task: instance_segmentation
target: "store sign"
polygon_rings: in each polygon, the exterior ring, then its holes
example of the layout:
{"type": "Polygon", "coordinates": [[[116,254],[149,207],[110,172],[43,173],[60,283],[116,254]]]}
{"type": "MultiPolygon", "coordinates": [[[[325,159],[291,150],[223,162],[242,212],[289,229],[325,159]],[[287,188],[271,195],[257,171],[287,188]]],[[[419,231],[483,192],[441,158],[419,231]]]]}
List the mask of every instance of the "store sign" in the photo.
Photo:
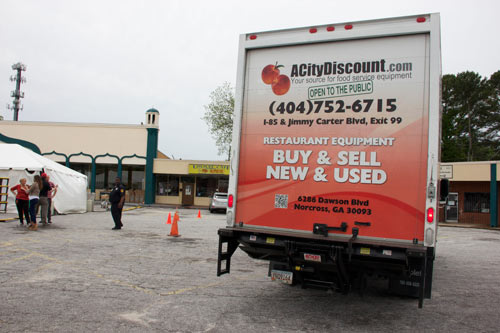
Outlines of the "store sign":
{"type": "Polygon", "coordinates": [[[188,174],[210,174],[229,175],[229,165],[224,165],[204,164],[189,164],[188,174]]]}
{"type": "Polygon", "coordinates": [[[440,168],[440,178],[452,179],[453,177],[453,165],[441,165],[440,168]]]}

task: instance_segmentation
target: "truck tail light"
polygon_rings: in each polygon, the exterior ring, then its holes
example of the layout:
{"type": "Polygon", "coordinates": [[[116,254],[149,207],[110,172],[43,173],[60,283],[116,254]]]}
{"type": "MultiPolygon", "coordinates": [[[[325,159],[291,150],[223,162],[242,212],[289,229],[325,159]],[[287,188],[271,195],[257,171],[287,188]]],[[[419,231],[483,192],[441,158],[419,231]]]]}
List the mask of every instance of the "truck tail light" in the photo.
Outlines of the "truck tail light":
{"type": "Polygon", "coordinates": [[[432,207],[428,208],[427,213],[427,222],[432,223],[434,219],[434,209],[435,208],[432,207]]]}
{"type": "Polygon", "coordinates": [[[348,24],[344,26],[345,30],[350,30],[354,27],[353,26],[352,24],[348,24]]]}
{"type": "Polygon", "coordinates": [[[257,35],[250,35],[249,38],[250,40],[254,40],[257,39],[257,35]]]}
{"type": "Polygon", "coordinates": [[[419,23],[423,23],[426,22],[426,18],[424,17],[419,17],[415,20],[419,23]]]}
{"type": "Polygon", "coordinates": [[[230,208],[234,207],[233,206],[234,199],[232,194],[230,194],[228,198],[228,207],[230,208]]]}
{"type": "Polygon", "coordinates": [[[317,32],[317,28],[310,28],[309,31],[311,33],[316,33],[317,32]]]}

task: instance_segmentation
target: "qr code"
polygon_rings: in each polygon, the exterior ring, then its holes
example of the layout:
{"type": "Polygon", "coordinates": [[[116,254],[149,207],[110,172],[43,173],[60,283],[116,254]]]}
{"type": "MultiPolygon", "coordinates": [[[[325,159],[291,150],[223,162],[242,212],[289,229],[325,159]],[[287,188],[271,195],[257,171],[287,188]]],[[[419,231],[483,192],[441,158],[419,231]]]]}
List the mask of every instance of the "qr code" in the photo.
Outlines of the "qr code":
{"type": "Polygon", "coordinates": [[[288,206],[288,195],[284,194],[276,194],[275,197],[275,208],[287,208],[288,206]]]}

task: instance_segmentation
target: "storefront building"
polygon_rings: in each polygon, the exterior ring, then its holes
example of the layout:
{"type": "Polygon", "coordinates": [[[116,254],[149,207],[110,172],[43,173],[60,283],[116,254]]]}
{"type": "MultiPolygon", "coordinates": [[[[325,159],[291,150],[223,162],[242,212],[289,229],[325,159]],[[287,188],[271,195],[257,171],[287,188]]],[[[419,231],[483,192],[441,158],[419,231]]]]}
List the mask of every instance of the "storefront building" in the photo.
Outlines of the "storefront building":
{"type": "Polygon", "coordinates": [[[109,192],[114,183],[116,176],[120,177],[127,190],[125,201],[150,204],[154,203],[155,185],[153,170],[154,159],[158,157],[159,112],[155,109],[148,109],[146,113],[146,122],[139,125],[75,123],[13,121],[0,121],[0,142],[19,144],[66,166],[87,175],[89,183],[88,187],[92,197],[99,200],[102,192],[109,192]]]}
{"type": "Polygon", "coordinates": [[[498,173],[500,161],[486,161],[484,162],[468,162],[442,163],[440,169],[441,178],[445,178],[449,179],[449,195],[446,202],[440,202],[440,209],[439,216],[440,222],[444,222],[468,224],[474,224],[484,226],[499,227],[499,222],[498,209],[500,202],[498,194],[499,188],[498,182],[500,178],[498,173]]]}
{"type": "Polygon", "coordinates": [[[212,195],[216,192],[227,192],[229,177],[229,161],[212,161],[178,160],[155,159],[154,164],[154,172],[156,179],[156,193],[155,202],[158,204],[165,204],[183,206],[208,207],[212,195]]]}
{"type": "Polygon", "coordinates": [[[167,204],[181,206],[209,207],[210,198],[216,191],[227,192],[229,175],[229,162],[221,161],[172,160],[158,150],[159,122],[159,111],[153,108],[146,111],[146,121],[138,125],[83,123],[34,122],[24,121],[0,121],[0,142],[19,144],[81,173],[87,175],[90,196],[97,200],[106,198],[117,176],[121,178],[126,188],[126,202],[145,204],[167,204]]]}

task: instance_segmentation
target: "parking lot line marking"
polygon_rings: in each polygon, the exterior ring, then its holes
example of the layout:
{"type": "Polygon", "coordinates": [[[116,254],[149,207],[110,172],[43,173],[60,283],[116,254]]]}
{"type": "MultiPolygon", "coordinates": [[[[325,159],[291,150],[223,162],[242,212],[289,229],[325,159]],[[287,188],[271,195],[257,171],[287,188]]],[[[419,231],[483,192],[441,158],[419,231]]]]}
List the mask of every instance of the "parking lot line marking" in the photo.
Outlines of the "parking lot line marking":
{"type": "Polygon", "coordinates": [[[0,243],[0,247],[8,247],[13,246],[20,243],[24,242],[35,243],[40,243],[40,240],[35,239],[31,237],[23,237],[12,241],[8,241],[0,243]]]}
{"type": "Polygon", "coordinates": [[[57,264],[58,263],[53,262],[49,262],[51,263],[44,264],[40,266],[29,271],[30,275],[32,273],[37,273],[41,272],[41,271],[46,269],[57,264]]]}
{"type": "Polygon", "coordinates": [[[114,283],[115,284],[127,287],[152,295],[159,295],[159,294],[149,289],[135,285],[131,283],[125,282],[120,280],[114,279],[109,278],[102,274],[97,272],[73,265],[74,267],[94,276],[103,280],[114,283]]]}
{"type": "Polygon", "coordinates": [[[9,254],[17,252],[18,252],[22,251],[19,249],[15,249],[16,248],[12,249],[9,249],[5,251],[0,252],[0,256],[2,255],[9,254]]]}
{"type": "Polygon", "coordinates": [[[159,295],[159,294],[149,289],[142,287],[126,282],[119,280],[114,280],[106,279],[106,280],[114,283],[119,285],[135,289],[135,290],[143,292],[150,295],[159,295]]]}
{"type": "Polygon", "coordinates": [[[27,259],[34,256],[40,257],[50,261],[52,261],[60,264],[64,264],[64,262],[52,257],[46,255],[42,253],[30,250],[23,248],[19,247],[15,248],[8,250],[13,253],[18,252],[23,252],[27,253],[27,254],[21,257],[8,261],[3,262],[3,264],[7,264],[27,259]]]}
{"type": "Polygon", "coordinates": [[[5,222],[17,220],[19,218],[2,218],[1,217],[0,222],[5,222]]]}
{"type": "Polygon", "coordinates": [[[64,262],[58,259],[44,254],[36,251],[30,250],[23,248],[16,248],[15,250],[19,251],[26,252],[31,255],[34,256],[40,257],[45,259],[51,261],[61,264],[65,264],[64,262]]]}
{"type": "Polygon", "coordinates": [[[132,207],[123,209],[124,212],[133,210],[143,208],[140,206],[135,206],[137,207],[132,207]]]}
{"type": "Polygon", "coordinates": [[[41,243],[41,241],[37,239],[33,238],[22,238],[19,240],[25,240],[30,243],[41,243]]]}
{"type": "Polygon", "coordinates": [[[9,261],[6,261],[2,263],[4,265],[13,263],[19,261],[27,259],[35,255],[33,253],[29,253],[31,254],[28,254],[24,256],[13,259],[9,261]]]}

